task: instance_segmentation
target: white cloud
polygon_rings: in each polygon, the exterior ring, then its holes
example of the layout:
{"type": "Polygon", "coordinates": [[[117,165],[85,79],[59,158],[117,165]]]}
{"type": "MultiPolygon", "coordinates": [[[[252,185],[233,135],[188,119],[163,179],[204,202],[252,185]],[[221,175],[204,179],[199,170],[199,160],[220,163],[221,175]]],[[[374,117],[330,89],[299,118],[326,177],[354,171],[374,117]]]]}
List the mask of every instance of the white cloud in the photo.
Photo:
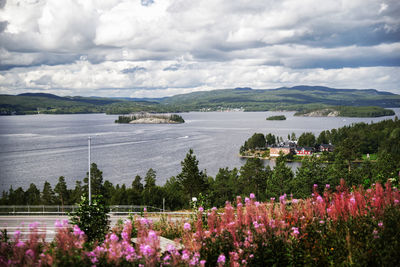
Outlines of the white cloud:
{"type": "Polygon", "coordinates": [[[316,0],[299,1],[295,0],[272,1],[251,0],[239,1],[205,0],[201,1],[181,0],[128,1],[124,0],[16,0],[7,2],[0,12],[0,75],[0,93],[18,93],[31,90],[44,90],[55,93],[90,95],[163,96],[190,91],[243,86],[266,88],[300,84],[326,85],[345,88],[360,88],[371,87],[399,92],[399,80],[395,74],[400,71],[400,5],[399,1],[357,0],[349,1],[327,0],[322,4],[316,0]]]}

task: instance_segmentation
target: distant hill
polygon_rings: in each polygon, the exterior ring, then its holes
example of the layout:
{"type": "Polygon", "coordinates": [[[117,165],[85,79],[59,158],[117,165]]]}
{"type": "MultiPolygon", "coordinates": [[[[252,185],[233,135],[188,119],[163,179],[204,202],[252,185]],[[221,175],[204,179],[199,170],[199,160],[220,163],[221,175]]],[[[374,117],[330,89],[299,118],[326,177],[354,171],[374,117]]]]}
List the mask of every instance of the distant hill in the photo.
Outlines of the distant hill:
{"type": "Polygon", "coordinates": [[[288,110],[303,112],[335,106],[374,106],[383,108],[394,107],[400,107],[400,95],[387,92],[378,91],[374,89],[338,89],[320,86],[302,86],[284,87],[273,89],[252,89],[247,87],[196,92],[161,98],[115,98],[70,96],[64,97],[51,94],[35,93],[26,93],[18,95],[0,95],[0,114],[22,114],[45,113],[57,114],[64,113],[94,113],[123,114],[142,111],[151,112],[178,112],[208,110],[234,109],[241,108],[247,111],[288,110]]]}
{"type": "Polygon", "coordinates": [[[182,105],[191,110],[206,108],[216,108],[220,107],[227,108],[238,108],[242,107],[249,111],[280,110],[293,110],[300,111],[308,109],[322,108],[328,106],[368,106],[391,107],[400,107],[400,96],[392,93],[382,92],[372,89],[359,90],[357,89],[337,89],[319,86],[296,86],[289,88],[285,87],[269,90],[242,88],[207,91],[197,92],[169,97],[159,102],[166,105],[182,105]]]}

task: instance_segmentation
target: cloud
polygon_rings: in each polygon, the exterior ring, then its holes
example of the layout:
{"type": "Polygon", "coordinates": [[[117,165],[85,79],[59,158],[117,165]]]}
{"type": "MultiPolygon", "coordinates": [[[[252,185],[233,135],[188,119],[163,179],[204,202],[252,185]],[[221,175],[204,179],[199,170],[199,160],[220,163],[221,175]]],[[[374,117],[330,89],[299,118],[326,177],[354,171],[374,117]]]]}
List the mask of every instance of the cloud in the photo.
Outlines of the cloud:
{"type": "Polygon", "coordinates": [[[399,82],[393,73],[400,70],[400,2],[393,0],[358,0],[348,1],[326,0],[322,6],[318,0],[296,1],[233,0],[228,2],[220,0],[191,1],[187,0],[138,0],[132,1],[114,0],[60,1],[38,0],[24,0],[6,1],[0,1],[0,76],[0,93],[21,92],[25,90],[49,90],[71,94],[96,95],[114,95],[118,93],[125,95],[161,96],[193,90],[206,90],[242,86],[269,88],[308,83],[347,88],[374,87],[378,89],[399,90],[399,82]],[[369,71],[370,77],[364,77],[365,70],[369,71]],[[326,81],[318,77],[332,79],[326,81]]]}

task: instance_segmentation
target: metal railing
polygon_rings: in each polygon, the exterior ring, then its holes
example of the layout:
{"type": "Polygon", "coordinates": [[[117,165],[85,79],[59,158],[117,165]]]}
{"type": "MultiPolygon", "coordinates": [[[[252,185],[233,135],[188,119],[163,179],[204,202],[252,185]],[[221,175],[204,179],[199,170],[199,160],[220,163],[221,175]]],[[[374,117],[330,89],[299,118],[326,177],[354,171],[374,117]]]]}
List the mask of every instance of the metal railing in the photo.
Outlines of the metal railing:
{"type": "MultiPolygon", "coordinates": [[[[67,215],[75,210],[79,207],[76,205],[0,205],[0,215],[67,215]]],[[[147,213],[161,213],[166,212],[159,208],[150,206],[136,205],[113,205],[109,206],[110,210],[110,215],[138,214],[142,214],[146,208],[147,213]]]]}

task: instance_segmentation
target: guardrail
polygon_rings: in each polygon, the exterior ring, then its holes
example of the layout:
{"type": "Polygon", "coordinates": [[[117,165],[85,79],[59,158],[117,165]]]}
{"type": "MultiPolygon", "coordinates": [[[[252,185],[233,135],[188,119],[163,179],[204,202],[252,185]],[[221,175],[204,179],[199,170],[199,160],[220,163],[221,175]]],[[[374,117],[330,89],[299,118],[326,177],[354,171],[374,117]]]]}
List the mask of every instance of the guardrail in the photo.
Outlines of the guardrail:
{"type": "MultiPolygon", "coordinates": [[[[0,208],[0,215],[67,215],[70,213],[75,211],[79,206],[75,205],[39,205],[2,205],[0,208]]],[[[139,205],[114,205],[110,206],[109,205],[110,211],[109,215],[139,214],[143,213],[146,208],[147,213],[165,213],[162,209],[156,207],[139,205]]]]}

